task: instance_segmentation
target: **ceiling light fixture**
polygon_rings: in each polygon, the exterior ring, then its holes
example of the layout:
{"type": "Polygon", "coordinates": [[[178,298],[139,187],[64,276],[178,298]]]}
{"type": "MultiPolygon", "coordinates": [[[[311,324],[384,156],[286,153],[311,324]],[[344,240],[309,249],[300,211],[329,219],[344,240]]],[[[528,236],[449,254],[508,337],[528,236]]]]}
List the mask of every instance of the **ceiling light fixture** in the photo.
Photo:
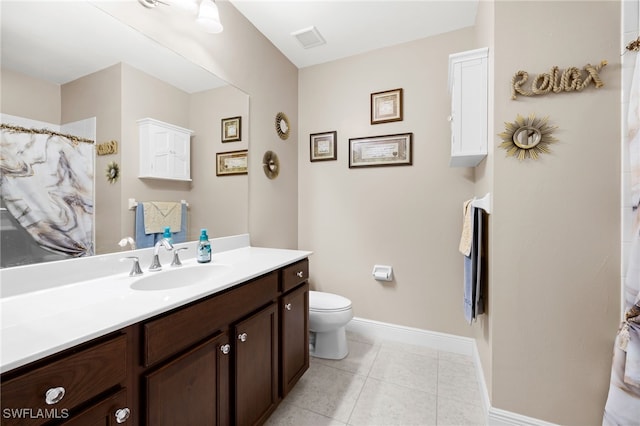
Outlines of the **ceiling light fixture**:
{"type": "Polygon", "coordinates": [[[196,20],[203,28],[205,32],[213,34],[219,33],[223,31],[223,27],[221,23],[217,6],[214,0],[202,0],[200,7],[198,16],[196,20]]]}
{"type": "Polygon", "coordinates": [[[223,26],[220,21],[219,12],[214,0],[138,0],[141,5],[149,9],[154,8],[160,4],[177,7],[193,14],[197,14],[196,20],[206,33],[216,34],[223,31],[223,26]]]}

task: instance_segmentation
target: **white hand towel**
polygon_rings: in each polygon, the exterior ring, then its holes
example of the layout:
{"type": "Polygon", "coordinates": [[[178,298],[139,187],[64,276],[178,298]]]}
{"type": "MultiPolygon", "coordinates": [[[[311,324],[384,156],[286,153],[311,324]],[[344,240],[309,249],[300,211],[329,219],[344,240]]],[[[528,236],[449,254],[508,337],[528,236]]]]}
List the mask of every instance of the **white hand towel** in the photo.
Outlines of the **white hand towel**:
{"type": "Polygon", "coordinates": [[[471,252],[472,241],[473,231],[473,216],[471,213],[471,203],[473,199],[463,202],[463,227],[459,246],[459,250],[464,256],[469,256],[471,252]]]}
{"type": "Polygon", "coordinates": [[[177,202],[144,202],[144,225],[146,234],[160,233],[164,232],[165,227],[170,227],[172,233],[181,231],[182,212],[181,203],[177,202]]]}

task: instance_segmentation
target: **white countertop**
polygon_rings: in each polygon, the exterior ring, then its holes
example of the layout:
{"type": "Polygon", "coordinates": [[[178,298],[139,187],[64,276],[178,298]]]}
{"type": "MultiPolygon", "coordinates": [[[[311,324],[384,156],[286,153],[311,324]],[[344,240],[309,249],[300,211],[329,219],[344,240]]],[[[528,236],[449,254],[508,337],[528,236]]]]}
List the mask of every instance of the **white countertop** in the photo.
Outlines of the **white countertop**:
{"type": "MultiPolygon", "coordinates": [[[[141,250],[141,262],[144,273],[141,277],[129,277],[130,261],[120,265],[119,258],[134,252],[124,252],[105,256],[107,260],[99,259],[104,264],[114,261],[112,274],[94,277],[90,279],[51,286],[20,293],[14,292],[5,293],[0,299],[1,325],[0,372],[5,372],[92,339],[101,336],[220,291],[308,257],[312,253],[307,251],[264,248],[245,246],[216,253],[214,248],[211,264],[227,265],[223,272],[206,281],[172,289],[147,291],[135,290],[130,287],[137,279],[171,271],[170,258],[163,260],[163,271],[148,273],[145,261],[150,249],[141,250]]],[[[2,275],[2,288],[16,283],[6,282],[37,275],[30,267],[26,273],[20,274],[15,271],[2,275]]],[[[186,252],[195,250],[181,252],[183,268],[201,268],[205,271],[208,264],[199,264],[186,252]]],[[[39,280],[46,280],[48,271],[43,264],[39,280]]],[[[217,240],[212,240],[215,249],[217,240]]],[[[25,286],[29,287],[31,283],[25,282],[25,286]]],[[[72,266],[83,265],[76,263],[72,266]]]]}

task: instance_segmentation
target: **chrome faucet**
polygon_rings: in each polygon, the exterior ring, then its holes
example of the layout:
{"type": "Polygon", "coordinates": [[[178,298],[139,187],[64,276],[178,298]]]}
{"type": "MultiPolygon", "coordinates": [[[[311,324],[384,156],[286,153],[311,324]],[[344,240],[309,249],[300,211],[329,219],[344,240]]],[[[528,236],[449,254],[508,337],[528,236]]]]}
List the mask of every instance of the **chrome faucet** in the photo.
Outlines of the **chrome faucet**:
{"type": "Polygon", "coordinates": [[[160,246],[164,247],[165,249],[170,251],[174,248],[172,244],[167,238],[163,238],[157,242],[154,247],[154,251],[153,260],[151,265],[148,271],[158,271],[162,270],[162,266],[160,263],[158,254],[160,246]]]}

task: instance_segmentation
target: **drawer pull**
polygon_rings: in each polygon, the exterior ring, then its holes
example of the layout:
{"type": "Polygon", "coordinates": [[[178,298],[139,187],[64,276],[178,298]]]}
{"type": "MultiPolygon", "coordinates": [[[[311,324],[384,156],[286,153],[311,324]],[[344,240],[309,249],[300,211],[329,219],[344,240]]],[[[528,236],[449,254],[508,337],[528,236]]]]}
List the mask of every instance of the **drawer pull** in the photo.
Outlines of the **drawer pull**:
{"type": "Polygon", "coordinates": [[[220,347],[221,352],[225,355],[229,354],[231,348],[229,344],[225,344],[220,347]]]}
{"type": "Polygon", "coordinates": [[[45,396],[45,401],[48,405],[52,405],[57,403],[62,400],[65,395],[65,391],[64,387],[54,387],[56,388],[51,388],[46,391],[45,396]]]}
{"type": "Polygon", "coordinates": [[[129,418],[131,413],[129,408],[122,408],[115,411],[115,415],[116,423],[120,424],[126,422],[129,418]]]}
{"type": "Polygon", "coordinates": [[[303,278],[304,277],[304,273],[303,271],[298,271],[296,274],[299,278],[303,278]]]}
{"type": "Polygon", "coordinates": [[[240,342],[244,342],[246,341],[248,336],[247,333],[242,333],[238,335],[238,340],[242,341],[240,342]]]}
{"type": "Polygon", "coordinates": [[[291,311],[292,307],[292,304],[291,303],[287,303],[285,306],[285,308],[287,311],[291,311]]]}

